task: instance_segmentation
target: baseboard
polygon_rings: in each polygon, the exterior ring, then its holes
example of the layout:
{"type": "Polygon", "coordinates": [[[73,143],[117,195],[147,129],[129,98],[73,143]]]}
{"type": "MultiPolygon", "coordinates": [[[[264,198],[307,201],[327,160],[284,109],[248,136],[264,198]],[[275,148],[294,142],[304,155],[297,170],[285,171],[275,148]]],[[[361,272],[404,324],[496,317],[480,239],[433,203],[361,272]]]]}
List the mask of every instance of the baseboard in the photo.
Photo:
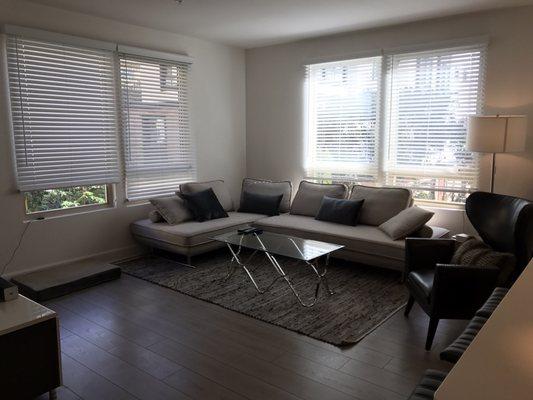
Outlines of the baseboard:
{"type": "Polygon", "coordinates": [[[40,266],[17,270],[12,273],[7,273],[4,278],[10,279],[19,275],[33,272],[69,264],[76,262],[85,261],[92,259],[96,259],[103,262],[109,262],[139,255],[146,253],[147,249],[139,245],[131,245],[102,252],[90,254],[90,255],[64,260],[60,262],[45,264],[40,266]]]}

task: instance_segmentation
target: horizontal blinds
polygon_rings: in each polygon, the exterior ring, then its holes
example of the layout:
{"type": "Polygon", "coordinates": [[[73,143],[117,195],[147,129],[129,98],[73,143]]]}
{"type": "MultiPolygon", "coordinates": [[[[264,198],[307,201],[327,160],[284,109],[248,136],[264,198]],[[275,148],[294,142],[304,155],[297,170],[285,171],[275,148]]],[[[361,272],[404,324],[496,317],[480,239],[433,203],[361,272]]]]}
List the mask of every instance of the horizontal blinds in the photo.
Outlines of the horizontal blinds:
{"type": "Polygon", "coordinates": [[[9,36],[7,40],[8,67],[18,186],[23,191],[118,182],[120,178],[117,151],[113,52],[45,42],[9,36]]]}
{"type": "Polygon", "coordinates": [[[374,180],[377,174],[378,156],[381,67],[381,56],[312,65],[307,65],[308,118],[307,173],[309,177],[336,177],[340,179],[344,177],[362,180],[374,180]]]}
{"type": "Polygon", "coordinates": [[[126,180],[126,195],[129,200],[134,200],[175,193],[179,184],[195,179],[195,160],[189,124],[188,95],[188,83],[189,65],[184,63],[165,61],[120,53],[121,108],[126,180]]]}
{"type": "Polygon", "coordinates": [[[387,73],[388,77],[388,99],[386,121],[388,128],[388,148],[385,166],[385,183],[389,185],[409,186],[414,188],[449,191],[470,191],[477,186],[478,165],[476,156],[466,150],[467,117],[481,112],[483,93],[483,82],[485,51],[484,44],[466,47],[393,55],[388,57],[387,73]]]}

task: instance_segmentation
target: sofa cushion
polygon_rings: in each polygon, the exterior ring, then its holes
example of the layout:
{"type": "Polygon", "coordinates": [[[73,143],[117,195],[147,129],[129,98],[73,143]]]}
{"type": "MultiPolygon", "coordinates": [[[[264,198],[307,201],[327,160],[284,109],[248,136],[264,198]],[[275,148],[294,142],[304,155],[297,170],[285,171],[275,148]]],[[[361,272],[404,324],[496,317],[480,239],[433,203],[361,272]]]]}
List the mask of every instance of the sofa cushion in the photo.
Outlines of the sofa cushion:
{"type": "Polygon", "coordinates": [[[193,182],[185,183],[180,185],[180,192],[186,194],[191,194],[199,192],[211,188],[214,192],[220,203],[225,211],[234,211],[234,206],[233,201],[229,191],[223,180],[212,180],[214,181],[197,182],[193,182]]]}
{"type": "Polygon", "coordinates": [[[365,225],[350,226],[317,220],[311,217],[299,215],[285,214],[277,216],[260,219],[253,224],[267,231],[287,234],[299,237],[322,241],[346,246],[346,250],[354,251],[373,255],[378,254],[383,257],[401,261],[404,261],[405,244],[404,240],[394,241],[383,232],[376,227],[365,225]]]}
{"type": "Polygon", "coordinates": [[[404,238],[420,230],[432,217],[434,213],[414,205],[413,207],[409,207],[403,210],[398,214],[380,225],[379,228],[392,238],[395,240],[404,238]]]}
{"type": "Polygon", "coordinates": [[[166,223],[154,223],[147,219],[133,222],[130,227],[133,234],[154,240],[165,242],[173,245],[184,246],[193,246],[211,242],[210,238],[216,235],[234,230],[242,226],[247,225],[261,218],[264,218],[264,215],[233,212],[229,212],[227,218],[216,219],[203,222],[190,221],[175,225],[170,225],[166,223]]]}
{"type": "Polygon", "coordinates": [[[350,197],[351,200],[359,200],[364,199],[365,201],[361,210],[359,223],[368,225],[379,226],[405,209],[411,204],[411,193],[408,189],[400,188],[388,188],[374,187],[358,185],[354,185],[350,197]]]}
{"type": "Polygon", "coordinates": [[[336,199],[324,196],[319,210],[315,219],[322,221],[324,221],[353,226],[357,225],[360,210],[364,200],[355,201],[343,199],[336,199]]]}
{"type": "Polygon", "coordinates": [[[251,193],[244,191],[241,198],[241,203],[238,211],[240,212],[260,214],[270,216],[279,215],[280,203],[284,194],[270,195],[255,193],[251,193]]]}
{"type": "Polygon", "coordinates": [[[243,201],[243,195],[245,191],[252,194],[271,195],[283,195],[280,205],[280,212],[283,213],[289,212],[292,193],[292,185],[290,181],[274,181],[245,178],[242,183],[241,198],[241,205],[243,201]]]}
{"type": "Polygon", "coordinates": [[[190,194],[180,193],[180,197],[184,199],[187,206],[192,213],[196,221],[201,222],[214,219],[227,218],[228,216],[226,212],[223,208],[213,190],[210,188],[203,191],[190,194]]]}
{"type": "MultiPolygon", "coordinates": [[[[156,212],[162,216],[163,220],[172,225],[178,224],[185,221],[193,219],[193,216],[187,207],[184,200],[176,195],[168,196],[150,199],[150,203],[156,208],[156,212]]],[[[154,214],[149,215],[149,217],[153,222],[159,222],[154,214]]]]}
{"type": "Polygon", "coordinates": [[[291,214],[309,216],[315,217],[319,211],[323,197],[326,196],[333,198],[342,199],[346,197],[347,187],[343,184],[322,184],[305,181],[301,181],[296,195],[292,203],[290,211],[291,214]]]}
{"type": "Polygon", "coordinates": [[[433,400],[435,393],[446,377],[447,373],[436,370],[427,369],[425,372],[420,381],[409,398],[408,400],[433,400]]]}

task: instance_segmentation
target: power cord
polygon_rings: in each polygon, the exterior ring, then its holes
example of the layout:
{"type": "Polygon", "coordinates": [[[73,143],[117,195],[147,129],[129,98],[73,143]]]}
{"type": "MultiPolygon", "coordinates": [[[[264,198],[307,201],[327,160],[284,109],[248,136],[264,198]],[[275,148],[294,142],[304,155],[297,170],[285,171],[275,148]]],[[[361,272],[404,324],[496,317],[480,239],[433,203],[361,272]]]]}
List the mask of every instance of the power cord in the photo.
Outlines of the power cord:
{"type": "MultiPolygon", "coordinates": [[[[8,266],[9,266],[14,259],[17,253],[17,252],[21,245],[23,241],[23,239],[29,227],[33,222],[35,220],[29,220],[26,224],[26,225],[22,233],[19,238],[18,242],[16,246],[13,250],[9,259],[4,265],[0,274],[0,277],[4,276],[8,266]]],[[[45,219],[43,218],[37,218],[40,219],[45,219]]]]}

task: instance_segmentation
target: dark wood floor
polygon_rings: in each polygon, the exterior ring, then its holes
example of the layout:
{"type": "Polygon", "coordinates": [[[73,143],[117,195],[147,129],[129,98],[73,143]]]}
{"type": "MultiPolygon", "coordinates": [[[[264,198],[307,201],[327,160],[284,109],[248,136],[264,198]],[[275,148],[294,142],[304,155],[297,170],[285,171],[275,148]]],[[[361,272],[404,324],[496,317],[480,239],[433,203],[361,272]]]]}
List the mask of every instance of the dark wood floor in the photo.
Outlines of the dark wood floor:
{"type": "Polygon", "coordinates": [[[416,305],[408,320],[399,312],[358,344],[348,349],[342,349],[253,319],[123,274],[121,279],[46,303],[60,315],[64,386],[58,392],[58,399],[114,400],[129,399],[265,399],[362,400],[385,399],[398,400],[407,398],[424,370],[430,368],[447,370],[451,367],[438,359],[438,352],[460,333],[466,323],[458,321],[443,321],[439,327],[433,350],[427,353],[423,347],[428,319],[416,305]]]}

